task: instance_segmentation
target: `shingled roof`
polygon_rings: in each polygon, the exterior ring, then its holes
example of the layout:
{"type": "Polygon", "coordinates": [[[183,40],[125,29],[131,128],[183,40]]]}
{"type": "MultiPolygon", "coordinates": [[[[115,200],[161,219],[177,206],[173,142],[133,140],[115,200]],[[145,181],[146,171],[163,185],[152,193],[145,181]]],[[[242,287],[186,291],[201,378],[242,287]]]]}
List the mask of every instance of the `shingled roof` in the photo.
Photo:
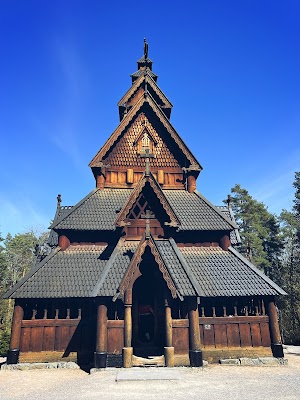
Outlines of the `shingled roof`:
{"type": "Polygon", "coordinates": [[[180,250],[198,283],[201,288],[202,296],[207,297],[227,296],[225,297],[236,296],[269,295],[287,294],[282,289],[273,282],[257,268],[235,250],[231,246],[227,252],[218,247],[191,247],[181,247],[180,250]]]}
{"type": "Polygon", "coordinates": [[[190,193],[184,190],[162,190],[171,205],[182,225],[178,228],[183,231],[190,230],[222,230],[231,230],[237,227],[234,221],[228,218],[197,191],[190,193]]]}
{"type": "Polygon", "coordinates": [[[90,193],[67,213],[63,214],[60,219],[56,220],[52,225],[51,228],[57,229],[86,230],[114,230],[115,228],[114,224],[117,214],[121,209],[125,203],[132,191],[132,189],[103,189],[105,190],[95,189],[90,193]]]}
{"type": "Polygon", "coordinates": [[[156,117],[160,122],[166,130],[178,147],[180,151],[184,156],[185,160],[193,167],[195,171],[201,171],[202,167],[201,166],[190,150],[182,140],[179,135],[171,124],[169,120],[162,110],[149,93],[147,95],[140,98],[137,102],[126,115],[122,120],[116,129],[95,156],[92,160],[89,165],[92,168],[97,167],[99,162],[106,157],[108,153],[115,143],[120,137],[133,119],[133,118],[137,116],[141,109],[144,105],[150,107],[156,117]]]}
{"type": "MultiPolygon", "coordinates": [[[[102,190],[95,189],[76,205],[65,209],[61,209],[58,215],[57,214],[51,228],[57,230],[115,230],[116,228],[114,224],[117,218],[119,213],[127,203],[134,189],[114,189],[106,188],[102,190]]],[[[184,231],[205,230],[219,230],[232,231],[237,228],[235,222],[224,212],[214,206],[198,192],[191,193],[180,189],[176,190],[162,190],[163,194],[166,198],[177,219],[180,223],[179,230],[184,231]]],[[[237,244],[236,233],[232,244],[237,244]]],[[[51,239],[54,243],[54,235],[50,232],[51,239]]]]}
{"type": "MultiPolygon", "coordinates": [[[[126,241],[122,237],[114,249],[100,245],[72,245],[63,252],[59,247],[32,269],[27,275],[5,294],[3,298],[52,298],[77,297],[115,296],[140,242],[136,241],[126,241]]],[[[182,247],[178,248],[173,239],[154,241],[165,266],[180,296],[192,296],[196,295],[204,297],[267,295],[287,294],[239,253],[231,247],[226,252],[219,247],[182,247]]]]}

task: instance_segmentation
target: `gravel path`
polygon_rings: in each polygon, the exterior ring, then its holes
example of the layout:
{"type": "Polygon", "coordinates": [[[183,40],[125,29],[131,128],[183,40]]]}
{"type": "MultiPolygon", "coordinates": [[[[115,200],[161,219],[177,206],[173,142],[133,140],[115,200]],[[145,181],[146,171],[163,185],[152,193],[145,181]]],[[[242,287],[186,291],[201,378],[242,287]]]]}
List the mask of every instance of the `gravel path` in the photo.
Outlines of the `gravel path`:
{"type": "Polygon", "coordinates": [[[184,399],[194,400],[205,399],[224,400],[241,399],[245,400],[250,399],[300,399],[300,349],[291,347],[286,350],[287,366],[275,367],[251,367],[210,365],[202,369],[190,368],[175,368],[180,374],[180,380],[164,381],[134,381],[116,382],[116,376],[119,369],[110,368],[90,375],[80,370],[59,369],[55,370],[5,371],[0,371],[0,400],[11,400],[28,399],[33,400],[74,399],[103,399],[114,400],[121,399],[140,400],[157,399],[161,398],[169,400],[184,399]]]}

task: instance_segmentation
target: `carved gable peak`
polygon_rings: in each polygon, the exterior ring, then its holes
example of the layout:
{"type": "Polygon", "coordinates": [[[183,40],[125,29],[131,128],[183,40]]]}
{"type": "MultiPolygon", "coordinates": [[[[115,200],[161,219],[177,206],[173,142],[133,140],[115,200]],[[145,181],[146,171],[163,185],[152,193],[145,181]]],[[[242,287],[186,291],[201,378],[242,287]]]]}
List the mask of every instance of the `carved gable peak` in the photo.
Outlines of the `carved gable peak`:
{"type": "Polygon", "coordinates": [[[173,227],[178,227],[180,223],[176,215],[160,187],[160,186],[151,172],[147,173],[145,172],[138,183],[135,187],[127,202],[120,212],[115,222],[115,226],[126,226],[126,218],[140,218],[142,214],[146,212],[147,208],[151,212],[155,212],[154,208],[158,206],[153,203],[159,202],[165,213],[167,218],[170,221],[161,221],[166,225],[173,227]],[[149,195],[149,191],[153,193],[153,196],[149,195]],[[145,188],[149,189],[147,194],[145,188]]]}
{"type": "Polygon", "coordinates": [[[134,282],[142,275],[139,268],[143,256],[147,248],[149,247],[151,252],[166,283],[170,291],[173,298],[182,298],[176,287],[174,282],[162,257],[152,235],[148,237],[144,234],[141,239],[128,268],[119,286],[118,291],[112,300],[114,301],[118,298],[122,298],[124,301],[125,293],[126,289],[132,289],[134,282]]]}

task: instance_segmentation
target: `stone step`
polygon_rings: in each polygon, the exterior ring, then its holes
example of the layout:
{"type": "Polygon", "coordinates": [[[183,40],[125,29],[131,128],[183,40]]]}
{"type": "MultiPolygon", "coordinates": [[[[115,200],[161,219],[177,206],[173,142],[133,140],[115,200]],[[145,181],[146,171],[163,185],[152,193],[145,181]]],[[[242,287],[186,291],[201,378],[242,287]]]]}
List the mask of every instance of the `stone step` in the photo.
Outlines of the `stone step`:
{"type": "Polygon", "coordinates": [[[148,356],[148,358],[145,358],[133,355],[132,358],[132,366],[138,367],[141,366],[165,366],[165,359],[164,355],[158,356],[148,356]]]}

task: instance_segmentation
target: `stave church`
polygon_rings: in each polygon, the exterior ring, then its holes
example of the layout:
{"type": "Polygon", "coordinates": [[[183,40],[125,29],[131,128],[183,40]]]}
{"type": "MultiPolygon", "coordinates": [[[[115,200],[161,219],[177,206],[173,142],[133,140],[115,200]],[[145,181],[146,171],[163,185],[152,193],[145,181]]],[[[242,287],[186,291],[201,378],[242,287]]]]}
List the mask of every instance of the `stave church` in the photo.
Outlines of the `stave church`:
{"type": "Polygon", "coordinates": [[[152,62],[148,55],[148,44],[144,40],[144,54],[137,62],[137,71],[131,75],[131,85],[118,104],[120,123],[89,164],[95,179],[95,188],[74,206],[63,206],[60,194],[49,237],[50,252],[46,255],[38,254],[36,262],[27,275],[5,294],[5,298],[15,300],[10,347],[7,360],[9,364],[24,362],[75,361],[80,365],[99,368],[112,367],[131,367],[144,365],[179,366],[202,366],[204,360],[216,362],[223,358],[258,357],[268,356],[283,357],[283,353],[275,301],[277,296],[286,293],[236,250],[240,238],[230,205],[217,207],[196,190],[196,182],[202,167],[170,122],[172,105],[157,83],[158,76],[152,71],[152,62]]]}

